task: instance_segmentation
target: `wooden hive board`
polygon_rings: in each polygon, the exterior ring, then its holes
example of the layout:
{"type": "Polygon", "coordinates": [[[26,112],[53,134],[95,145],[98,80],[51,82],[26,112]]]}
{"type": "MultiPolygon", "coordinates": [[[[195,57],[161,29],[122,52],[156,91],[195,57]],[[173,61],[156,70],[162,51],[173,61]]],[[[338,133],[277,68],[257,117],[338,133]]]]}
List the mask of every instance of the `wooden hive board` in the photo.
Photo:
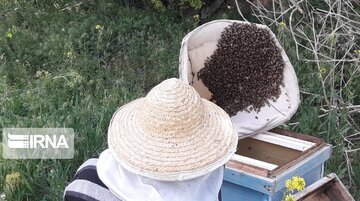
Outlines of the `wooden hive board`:
{"type": "Polygon", "coordinates": [[[226,165],[229,167],[253,173],[262,176],[268,177],[270,178],[280,174],[287,169],[315,152],[325,146],[325,142],[321,139],[315,137],[281,129],[275,128],[268,132],[264,132],[257,135],[239,140],[238,149],[235,155],[226,165]]]}
{"type": "Polygon", "coordinates": [[[320,180],[309,186],[302,191],[295,194],[294,196],[296,201],[355,201],[342,183],[338,178],[335,173],[331,173],[320,180]]]}

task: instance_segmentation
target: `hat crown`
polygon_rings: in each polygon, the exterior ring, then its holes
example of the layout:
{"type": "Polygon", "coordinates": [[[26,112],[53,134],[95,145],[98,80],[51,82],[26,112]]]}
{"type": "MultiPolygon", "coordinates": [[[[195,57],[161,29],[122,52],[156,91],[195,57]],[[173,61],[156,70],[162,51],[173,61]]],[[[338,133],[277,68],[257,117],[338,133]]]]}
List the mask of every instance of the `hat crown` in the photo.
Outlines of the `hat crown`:
{"type": "Polygon", "coordinates": [[[194,88],[176,78],[172,78],[164,81],[152,89],[145,98],[144,103],[142,106],[139,119],[144,130],[157,136],[180,135],[189,133],[185,131],[191,130],[202,124],[203,115],[204,113],[204,107],[201,98],[194,88]]]}
{"type": "Polygon", "coordinates": [[[131,172],[154,179],[166,181],[175,181],[192,179],[201,176],[214,170],[225,164],[236,151],[237,137],[236,131],[229,116],[219,107],[209,101],[202,99],[192,87],[182,81],[175,79],[171,79],[165,81],[152,89],[146,97],[135,100],[119,108],[113,116],[108,131],[108,142],[110,151],[120,165],[131,172]]]}

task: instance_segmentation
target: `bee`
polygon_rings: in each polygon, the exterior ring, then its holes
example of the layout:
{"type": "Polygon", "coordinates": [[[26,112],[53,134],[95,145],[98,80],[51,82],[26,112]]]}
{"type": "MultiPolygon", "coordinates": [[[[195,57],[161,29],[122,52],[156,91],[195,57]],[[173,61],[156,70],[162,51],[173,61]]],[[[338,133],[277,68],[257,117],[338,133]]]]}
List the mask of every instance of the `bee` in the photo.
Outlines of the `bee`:
{"type": "Polygon", "coordinates": [[[281,93],[280,86],[284,86],[283,80],[284,63],[281,53],[281,49],[277,46],[270,33],[267,29],[260,28],[253,24],[234,23],[224,29],[218,42],[217,47],[213,54],[205,60],[204,67],[197,74],[198,78],[202,80],[212,93],[212,100],[226,111],[229,115],[233,115],[240,111],[244,111],[249,112],[254,111],[259,112],[262,107],[269,104],[269,100],[276,101],[281,93]]]}

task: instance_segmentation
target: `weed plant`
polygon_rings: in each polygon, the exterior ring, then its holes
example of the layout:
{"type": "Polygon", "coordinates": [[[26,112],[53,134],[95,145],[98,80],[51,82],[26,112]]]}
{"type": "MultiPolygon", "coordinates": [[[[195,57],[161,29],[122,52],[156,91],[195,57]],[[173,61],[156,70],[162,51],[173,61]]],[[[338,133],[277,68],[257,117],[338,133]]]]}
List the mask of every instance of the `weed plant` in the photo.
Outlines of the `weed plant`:
{"type": "Polygon", "coordinates": [[[360,200],[360,80],[360,2],[350,0],[340,1],[327,0],[323,1],[309,1],[305,0],[293,1],[274,0],[269,9],[260,4],[256,4],[247,0],[252,9],[252,15],[247,17],[238,10],[243,19],[268,25],[276,34],[288,55],[294,67],[298,77],[302,102],[295,116],[283,127],[322,138],[331,144],[333,149],[332,156],[326,164],[326,173],[335,172],[350,191],[356,200],[360,200]]]}

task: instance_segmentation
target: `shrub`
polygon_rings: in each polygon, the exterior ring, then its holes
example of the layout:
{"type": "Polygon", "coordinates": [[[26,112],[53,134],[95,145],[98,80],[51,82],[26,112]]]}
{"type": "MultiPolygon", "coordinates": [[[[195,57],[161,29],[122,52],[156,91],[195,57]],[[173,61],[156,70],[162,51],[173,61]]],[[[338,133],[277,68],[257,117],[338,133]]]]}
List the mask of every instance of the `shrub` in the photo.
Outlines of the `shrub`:
{"type": "Polygon", "coordinates": [[[333,153],[326,167],[326,172],[335,171],[353,194],[356,200],[360,200],[359,188],[360,184],[358,179],[360,175],[359,169],[360,151],[360,95],[360,73],[359,69],[360,61],[360,22],[360,5],[355,1],[274,1],[273,7],[269,9],[260,5],[256,5],[247,0],[252,6],[253,13],[250,19],[269,26],[277,35],[281,43],[284,47],[294,67],[298,77],[302,102],[295,116],[286,126],[287,128],[314,135],[323,138],[329,143],[333,144],[333,153]]]}

